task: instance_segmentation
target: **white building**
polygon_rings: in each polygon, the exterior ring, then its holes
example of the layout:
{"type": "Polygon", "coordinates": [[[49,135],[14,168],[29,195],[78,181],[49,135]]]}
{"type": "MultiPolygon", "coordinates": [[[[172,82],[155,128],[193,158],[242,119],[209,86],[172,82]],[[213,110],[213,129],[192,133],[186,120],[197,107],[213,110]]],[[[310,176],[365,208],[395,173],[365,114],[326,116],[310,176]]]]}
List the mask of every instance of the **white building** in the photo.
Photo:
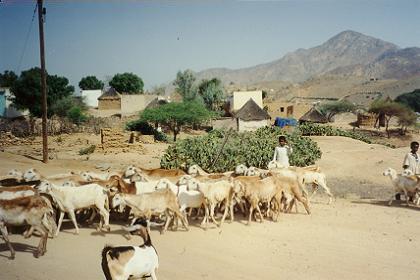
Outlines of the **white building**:
{"type": "Polygon", "coordinates": [[[81,90],[80,95],[82,98],[85,104],[89,107],[97,108],[98,106],[98,97],[99,97],[103,94],[102,90],[81,90]]]}
{"type": "Polygon", "coordinates": [[[14,95],[10,92],[10,88],[0,88],[0,117],[7,118],[13,118],[23,116],[25,116],[29,114],[28,110],[23,111],[23,112],[16,109],[12,106],[12,102],[11,99],[14,95]]]}

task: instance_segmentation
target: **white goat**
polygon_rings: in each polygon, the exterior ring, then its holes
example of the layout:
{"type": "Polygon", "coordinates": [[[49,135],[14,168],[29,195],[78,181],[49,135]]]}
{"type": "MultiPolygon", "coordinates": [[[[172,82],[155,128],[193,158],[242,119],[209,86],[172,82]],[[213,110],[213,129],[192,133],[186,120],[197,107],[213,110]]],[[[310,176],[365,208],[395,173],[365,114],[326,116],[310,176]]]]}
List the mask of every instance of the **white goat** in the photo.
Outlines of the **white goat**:
{"type": "Polygon", "coordinates": [[[58,187],[48,181],[44,181],[36,188],[41,192],[49,194],[57,204],[57,205],[61,211],[58,225],[56,233],[56,237],[58,235],[65,213],[68,213],[76,229],[76,234],[80,233],[79,232],[75,215],[75,210],[79,209],[88,208],[94,206],[98,209],[101,216],[99,227],[100,230],[102,227],[102,222],[104,222],[103,227],[110,230],[109,223],[109,204],[107,192],[103,187],[97,184],[90,184],[77,187],[58,187]]]}
{"type": "Polygon", "coordinates": [[[180,207],[180,211],[184,214],[186,209],[188,208],[192,209],[196,207],[198,215],[199,209],[205,204],[205,199],[202,193],[196,190],[187,190],[187,184],[186,186],[187,180],[185,183],[178,186],[174,184],[167,179],[160,179],[156,186],[156,190],[161,189],[165,189],[167,188],[172,190],[177,196],[180,207]]]}
{"type": "Polygon", "coordinates": [[[397,174],[396,170],[395,170],[391,168],[387,168],[383,173],[384,176],[389,176],[391,180],[394,187],[395,192],[392,196],[388,204],[391,205],[394,199],[395,193],[401,193],[402,191],[404,194],[406,199],[407,207],[409,204],[409,197],[414,195],[419,191],[420,187],[420,178],[416,176],[406,176],[397,174]]]}
{"type": "Polygon", "coordinates": [[[132,226],[123,229],[133,234],[138,234],[143,238],[144,244],[140,246],[123,246],[117,247],[105,246],[102,252],[102,260],[101,264],[104,275],[107,280],[127,280],[132,278],[144,278],[150,276],[153,280],[157,280],[156,274],[159,264],[158,254],[151,241],[147,221],[143,220],[137,220],[132,226]]]}

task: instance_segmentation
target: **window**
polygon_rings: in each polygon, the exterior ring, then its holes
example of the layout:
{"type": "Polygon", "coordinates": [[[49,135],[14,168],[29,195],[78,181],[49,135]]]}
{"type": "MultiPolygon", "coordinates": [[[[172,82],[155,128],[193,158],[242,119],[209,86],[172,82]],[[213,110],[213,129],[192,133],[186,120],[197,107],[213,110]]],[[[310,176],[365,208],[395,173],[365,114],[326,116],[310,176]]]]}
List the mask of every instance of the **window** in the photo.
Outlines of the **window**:
{"type": "Polygon", "coordinates": [[[284,112],[284,107],[281,107],[280,110],[280,112],[284,112]]]}

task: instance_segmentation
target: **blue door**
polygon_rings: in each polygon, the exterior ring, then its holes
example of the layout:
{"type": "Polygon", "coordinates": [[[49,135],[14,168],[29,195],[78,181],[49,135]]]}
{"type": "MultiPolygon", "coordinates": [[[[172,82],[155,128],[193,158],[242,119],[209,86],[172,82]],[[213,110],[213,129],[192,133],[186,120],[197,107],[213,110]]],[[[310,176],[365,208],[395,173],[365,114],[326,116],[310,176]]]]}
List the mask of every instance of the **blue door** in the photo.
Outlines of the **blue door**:
{"type": "Polygon", "coordinates": [[[6,108],[6,98],[5,91],[0,91],[0,117],[4,117],[5,116],[6,108]]]}

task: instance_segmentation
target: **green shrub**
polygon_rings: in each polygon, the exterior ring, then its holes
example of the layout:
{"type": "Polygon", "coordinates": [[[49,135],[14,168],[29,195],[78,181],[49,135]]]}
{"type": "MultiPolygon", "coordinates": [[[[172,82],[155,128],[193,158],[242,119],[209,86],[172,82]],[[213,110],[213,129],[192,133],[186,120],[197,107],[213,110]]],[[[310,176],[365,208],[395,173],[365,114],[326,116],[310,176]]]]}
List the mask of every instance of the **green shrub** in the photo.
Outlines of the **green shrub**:
{"type": "Polygon", "coordinates": [[[67,112],[67,116],[70,121],[75,124],[79,124],[85,122],[88,118],[84,113],[82,108],[78,106],[74,106],[67,112]]]}
{"type": "Polygon", "coordinates": [[[96,145],[91,145],[91,146],[84,148],[80,149],[79,151],[79,155],[87,155],[91,154],[95,151],[96,145]]]}
{"type": "Polygon", "coordinates": [[[166,134],[162,132],[160,132],[156,130],[154,132],[154,140],[157,141],[164,142],[168,142],[168,138],[166,134]]]}
{"type": "Polygon", "coordinates": [[[316,143],[309,138],[300,136],[299,134],[287,134],[277,127],[265,127],[252,132],[237,133],[233,131],[215,130],[203,136],[192,138],[183,139],[168,147],[165,153],[161,159],[161,167],[166,169],[181,168],[186,168],[193,164],[197,164],[205,170],[209,172],[222,172],[233,170],[237,164],[244,164],[261,168],[266,168],[268,163],[272,159],[275,147],[278,143],[278,136],[282,134],[286,136],[290,144],[293,146],[294,150],[290,158],[291,165],[302,166],[313,164],[321,157],[321,152],[316,143]],[[221,151],[221,148],[227,136],[228,140],[221,151]]]}
{"type": "Polygon", "coordinates": [[[138,120],[131,121],[126,124],[126,130],[133,131],[138,131],[142,133],[144,135],[152,135],[155,133],[155,129],[149,123],[145,121],[142,121],[138,119],[138,120]]]}
{"type": "Polygon", "coordinates": [[[310,123],[299,124],[298,128],[300,132],[303,136],[342,136],[347,137],[365,142],[370,144],[372,141],[370,138],[362,134],[356,132],[343,130],[342,129],[334,128],[328,125],[321,125],[310,123]]]}

